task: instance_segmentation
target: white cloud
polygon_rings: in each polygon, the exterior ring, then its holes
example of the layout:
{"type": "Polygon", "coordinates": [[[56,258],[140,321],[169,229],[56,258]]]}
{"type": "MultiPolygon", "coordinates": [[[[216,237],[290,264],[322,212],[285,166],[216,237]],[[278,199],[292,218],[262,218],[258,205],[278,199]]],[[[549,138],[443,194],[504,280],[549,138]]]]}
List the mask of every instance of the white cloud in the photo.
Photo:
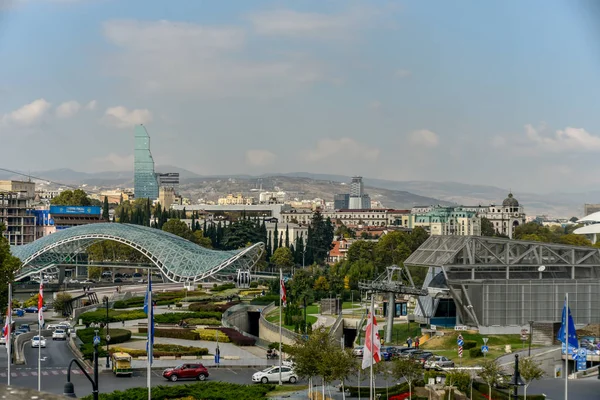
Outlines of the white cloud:
{"type": "Polygon", "coordinates": [[[105,113],[105,119],[111,124],[120,128],[128,128],[135,125],[144,124],[151,122],[153,118],[151,112],[146,109],[137,109],[129,110],[125,107],[121,106],[108,108],[105,113]]]}
{"type": "Polygon", "coordinates": [[[303,12],[281,9],[283,10],[272,10],[253,13],[247,16],[252,25],[255,32],[261,35],[274,36],[281,36],[301,38],[345,38],[352,34],[355,29],[368,21],[373,14],[373,10],[363,9],[355,9],[343,14],[326,14],[303,12]]]}
{"type": "Polygon", "coordinates": [[[55,111],[58,118],[69,118],[73,116],[78,113],[81,108],[81,104],[76,101],[69,101],[61,104],[57,107],[55,111]]]}
{"type": "Polygon", "coordinates": [[[96,100],[93,100],[91,101],[84,107],[88,110],[95,110],[97,108],[97,104],[98,104],[96,100]]]}
{"type": "Polygon", "coordinates": [[[423,130],[418,130],[414,131],[409,134],[409,140],[412,144],[417,145],[428,147],[436,147],[439,143],[439,137],[436,133],[425,129],[421,129],[423,130]]]}
{"type": "Polygon", "coordinates": [[[262,97],[285,94],[323,79],[323,66],[309,58],[295,54],[279,54],[267,61],[247,60],[246,33],[237,27],[209,27],[196,24],[167,21],[144,22],[138,21],[110,21],[104,24],[104,34],[107,39],[122,50],[114,54],[107,67],[111,74],[123,76],[144,92],[190,93],[195,96],[218,97],[232,96],[241,97],[247,96],[262,97]]]}
{"type": "Polygon", "coordinates": [[[579,128],[568,127],[563,130],[558,130],[553,133],[543,125],[538,128],[534,128],[530,123],[525,126],[526,137],[529,141],[537,146],[539,150],[550,152],[578,151],[583,152],[600,150],[600,137],[589,133],[585,129],[579,128]]]}
{"type": "Polygon", "coordinates": [[[412,72],[408,70],[404,69],[399,69],[395,71],[395,77],[399,78],[403,78],[410,77],[412,74],[412,72]]]}
{"type": "Polygon", "coordinates": [[[261,149],[254,149],[252,150],[248,150],[245,155],[247,164],[254,166],[266,166],[271,164],[276,160],[276,155],[270,151],[261,149]]]}
{"type": "Polygon", "coordinates": [[[5,124],[12,124],[24,126],[30,126],[41,121],[51,108],[51,103],[42,98],[41,98],[23,106],[16,110],[4,115],[1,120],[5,124]]]}
{"type": "Polygon", "coordinates": [[[345,137],[346,138],[332,139],[327,138],[319,140],[315,149],[310,150],[307,155],[308,161],[318,161],[341,157],[348,161],[356,160],[365,161],[374,161],[378,159],[380,152],[380,150],[376,148],[370,147],[351,138],[345,137]]]}

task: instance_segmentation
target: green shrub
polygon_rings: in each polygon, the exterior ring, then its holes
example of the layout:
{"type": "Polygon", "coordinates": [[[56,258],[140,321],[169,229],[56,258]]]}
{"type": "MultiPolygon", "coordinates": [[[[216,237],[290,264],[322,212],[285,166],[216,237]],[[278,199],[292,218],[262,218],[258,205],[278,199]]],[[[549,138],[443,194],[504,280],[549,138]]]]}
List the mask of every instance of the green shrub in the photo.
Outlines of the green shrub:
{"type": "Polygon", "coordinates": [[[189,305],[188,308],[189,311],[200,311],[219,312],[223,313],[228,309],[235,305],[240,303],[237,301],[229,302],[225,304],[205,303],[196,302],[189,305]]]}
{"type": "MultiPolygon", "coordinates": [[[[124,329],[110,328],[109,333],[111,338],[109,344],[115,344],[127,342],[131,339],[131,331],[124,329]]],[[[84,329],[78,329],[76,333],[79,339],[85,344],[92,344],[95,333],[96,328],[88,328],[84,329]]],[[[101,338],[101,345],[106,345],[105,336],[106,338],[106,329],[98,329],[98,334],[101,338]]]]}
{"type": "Polygon", "coordinates": [[[182,308],[183,304],[182,306],[182,303],[177,303],[174,305],[178,308],[182,308]]]}
{"type": "MultiPolygon", "coordinates": [[[[223,400],[227,399],[246,400],[264,400],[267,393],[275,389],[275,385],[271,384],[258,384],[242,385],[216,381],[205,382],[181,385],[161,385],[152,387],[152,399],[157,400],[180,399],[188,397],[195,399],[202,399],[223,400]]],[[[146,387],[138,387],[121,391],[116,391],[112,393],[102,393],[98,396],[100,400],[145,400],[149,397],[146,387]]],[[[92,395],[82,398],[85,400],[92,400],[92,395]]]]}
{"type": "Polygon", "coordinates": [[[256,281],[254,281],[250,283],[250,288],[258,288],[258,282],[256,281]]]}
{"type": "Polygon", "coordinates": [[[483,353],[480,348],[472,348],[469,350],[469,354],[471,358],[483,357],[483,353]]]}
{"type": "Polygon", "coordinates": [[[171,324],[176,324],[183,320],[191,319],[195,318],[206,319],[217,319],[219,320],[223,317],[221,312],[202,312],[183,312],[169,313],[159,314],[155,315],[154,319],[156,323],[171,324]]]}
{"type": "Polygon", "coordinates": [[[221,325],[221,321],[216,319],[210,319],[196,318],[192,318],[190,319],[186,319],[186,322],[190,325],[200,325],[215,326],[219,326],[221,325]]]}
{"type": "Polygon", "coordinates": [[[267,305],[273,303],[278,303],[279,301],[279,295],[277,294],[266,294],[268,295],[258,297],[251,300],[249,304],[256,305],[267,305]]]}
{"type": "MultiPolygon", "coordinates": [[[[123,320],[127,320],[144,319],[148,317],[143,310],[135,310],[119,311],[110,309],[109,312],[109,316],[108,318],[109,322],[119,322],[123,320]]],[[[99,309],[96,311],[92,311],[81,314],[80,318],[83,324],[85,325],[93,323],[106,323],[106,309],[99,309]]]]}
{"type": "MultiPolygon", "coordinates": [[[[200,334],[190,329],[174,328],[155,328],[154,333],[155,337],[162,337],[182,339],[189,340],[200,340],[200,334]]],[[[139,327],[139,333],[147,334],[147,327],[139,327]]]]}
{"type": "MultiPolygon", "coordinates": [[[[154,344],[153,349],[153,357],[172,356],[182,356],[186,355],[193,356],[203,356],[209,354],[208,349],[204,348],[188,346],[183,346],[168,344],[154,344]]],[[[138,357],[147,356],[146,350],[132,349],[117,347],[112,347],[110,350],[111,354],[115,352],[125,352],[129,354],[133,357],[138,357]]]]}
{"type": "Polygon", "coordinates": [[[118,300],[120,301],[116,301],[113,305],[113,308],[116,309],[122,309],[129,308],[129,307],[125,301],[124,301],[118,300]]]}
{"type": "Polygon", "coordinates": [[[233,289],[236,287],[234,283],[224,283],[226,284],[217,285],[213,286],[212,292],[219,292],[224,291],[229,289],[233,289]]]}
{"type": "Polygon", "coordinates": [[[463,349],[466,350],[468,350],[477,347],[477,342],[472,340],[465,340],[463,345],[463,349]]]}

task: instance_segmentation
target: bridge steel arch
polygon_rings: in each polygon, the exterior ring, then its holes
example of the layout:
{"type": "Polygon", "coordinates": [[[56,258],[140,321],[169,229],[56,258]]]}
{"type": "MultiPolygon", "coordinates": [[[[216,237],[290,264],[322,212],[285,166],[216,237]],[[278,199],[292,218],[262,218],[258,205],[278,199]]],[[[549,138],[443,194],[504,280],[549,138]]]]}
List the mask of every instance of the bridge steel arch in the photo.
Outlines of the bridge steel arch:
{"type": "Polygon", "coordinates": [[[69,228],[41,238],[29,244],[20,246],[11,246],[11,253],[22,260],[23,265],[16,275],[16,279],[21,279],[68,262],[92,244],[105,239],[125,244],[137,250],[148,258],[161,272],[171,282],[197,282],[219,273],[229,273],[239,270],[251,270],[260,259],[264,250],[264,243],[257,243],[241,250],[229,251],[219,251],[205,248],[173,234],[156,229],[132,224],[98,223],[69,228]]]}

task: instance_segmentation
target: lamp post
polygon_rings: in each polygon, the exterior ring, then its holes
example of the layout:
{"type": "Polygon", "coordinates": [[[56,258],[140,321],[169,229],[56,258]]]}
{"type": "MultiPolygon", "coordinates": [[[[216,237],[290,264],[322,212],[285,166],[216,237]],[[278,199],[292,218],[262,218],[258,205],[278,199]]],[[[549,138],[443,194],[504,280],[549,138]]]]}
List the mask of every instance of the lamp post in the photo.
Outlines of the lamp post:
{"type": "Polygon", "coordinates": [[[110,357],[109,350],[109,342],[110,338],[109,331],[109,300],[108,296],[104,296],[103,299],[103,303],[105,303],[106,307],[106,338],[105,336],[106,342],[106,349],[107,353],[106,360],[106,369],[110,368],[110,364],[109,361],[110,357]]]}
{"type": "Polygon", "coordinates": [[[511,398],[510,395],[510,389],[509,392],[509,398],[518,399],[518,387],[520,386],[524,386],[524,382],[520,376],[519,367],[519,355],[515,353],[515,361],[514,374],[508,386],[512,386],[514,388],[514,392],[511,398]]]}
{"type": "Polygon", "coordinates": [[[530,320],[529,323],[530,328],[529,333],[529,342],[528,353],[528,357],[532,356],[531,355],[531,349],[533,330],[533,325],[534,321],[530,320]]]}
{"type": "Polygon", "coordinates": [[[90,377],[86,370],[78,360],[74,358],[70,362],[67,371],[67,381],[64,386],[63,395],[70,398],[77,398],[74,390],[74,386],[70,379],[71,375],[71,368],[74,362],[75,363],[92,384],[93,392],[92,391],[93,400],[98,400],[99,396],[98,387],[98,345],[100,341],[98,335],[98,330],[95,330],[94,346],[94,350],[93,354],[94,378],[90,377]]]}

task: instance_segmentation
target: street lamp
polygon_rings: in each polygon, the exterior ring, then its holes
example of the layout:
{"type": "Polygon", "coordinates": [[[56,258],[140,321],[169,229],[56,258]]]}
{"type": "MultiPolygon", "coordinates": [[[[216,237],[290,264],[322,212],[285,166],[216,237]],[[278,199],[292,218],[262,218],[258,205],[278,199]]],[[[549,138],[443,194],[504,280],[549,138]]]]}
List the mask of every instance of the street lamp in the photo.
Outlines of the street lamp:
{"type": "MultiPolygon", "coordinates": [[[[519,367],[519,355],[515,353],[515,361],[514,374],[509,384],[509,386],[515,387],[514,388],[513,398],[516,399],[514,400],[518,399],[518,387],[520,386],[524,386],[524,383],[520,376],[519,367]]],[[[509,397],[510,395],[510,389],[509,391],[509,397]]]]}
{"type": "Polygon", "coordinates": [[[106,342],[107,351],[106,362],[106,369],[110,368],[110,364],[109,361],[110,357],[109,350],[109,342],[110,338],[109,331],[109,300],[108,296],[104,296],[103,299],[103,303],[105,304],[106,308],[106,338],[105,336],[106,342]]]}
{"type": "MultiPolygon", "coordinates": [[[[70,398],[77,398],[75,392],[73,383],[71,381],[71,368],[74,362],[75,363],[92,384],[93,392],[92,391],[93,400],[98,400],[99,396],[98,387],[98,345],[99,341],[94,340],[93,364],[94,368],[94,378],[90,377],[86,370],[78,360],[74,358],[70,362],[67,371],[67,381],[64,386],[63,395],[70,398]]],[[[95,330],[95,337],[98,337],[98,330],[95,330]]]]}
{"type": "Polygon", "coordinates": [[[531,355],[531,349],[533,330],[533,325],[534,321],[530,320],[531,321],[528,321],[530,327],[529,334],[529,340],[528,357],[532,356],[531,355]]]}

